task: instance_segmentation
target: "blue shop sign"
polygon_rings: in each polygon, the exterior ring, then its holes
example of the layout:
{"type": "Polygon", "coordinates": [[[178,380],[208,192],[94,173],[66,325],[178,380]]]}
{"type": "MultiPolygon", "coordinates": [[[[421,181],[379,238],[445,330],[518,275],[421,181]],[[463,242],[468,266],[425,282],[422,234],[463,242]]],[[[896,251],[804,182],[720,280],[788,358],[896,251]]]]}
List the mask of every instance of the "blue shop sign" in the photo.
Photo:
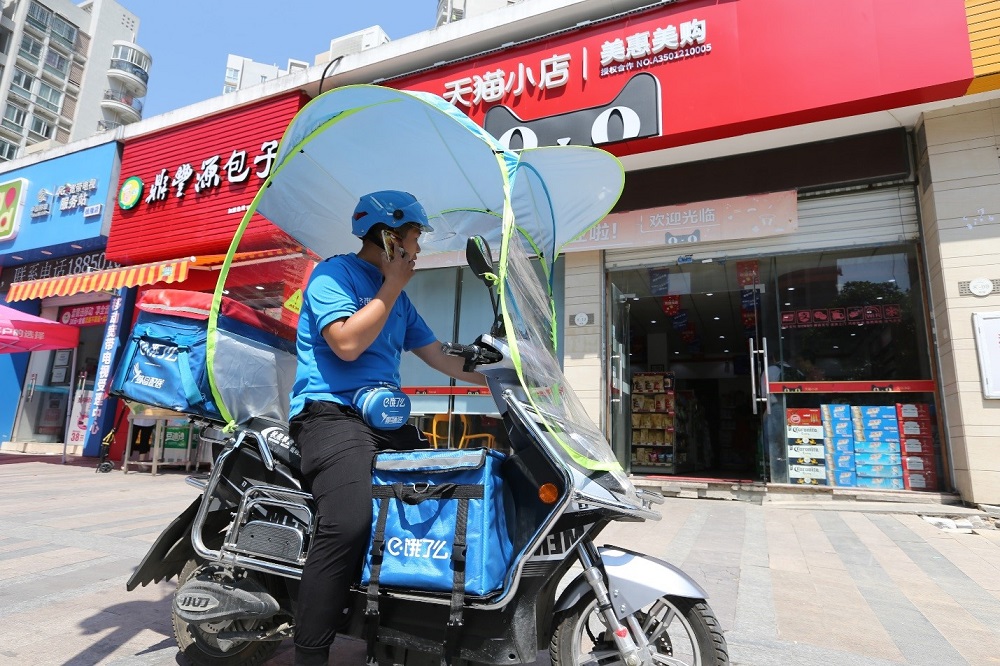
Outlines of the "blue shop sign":
{"type": "Polygon", "coordinates": [[[17,232],[14,236],[0,237],[0,255],[4,265],[43,260],[53,256],[63,256],[93,249],[104,249],[112,216],[106,215],[115,194],[111,186],[116,183],[120,163],[116,142],[104,144],[35,164],[0,176],[0,191],[8,183],[16,181],[20,184],[23,200],[17,232]]]}

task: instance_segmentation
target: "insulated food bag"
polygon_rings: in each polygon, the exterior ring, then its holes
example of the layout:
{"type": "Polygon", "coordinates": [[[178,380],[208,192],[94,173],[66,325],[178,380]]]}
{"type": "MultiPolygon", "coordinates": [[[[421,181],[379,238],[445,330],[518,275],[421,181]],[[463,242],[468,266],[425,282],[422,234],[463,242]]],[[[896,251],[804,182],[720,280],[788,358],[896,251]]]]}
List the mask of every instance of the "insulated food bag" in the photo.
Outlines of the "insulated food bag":
{"type": "MultiPolygon", "coordinates": [[[[170,289],[146,291],[136,304],[139,314],[122,355],[111,388],[111,394],[141,403],[218,421],[224,421],[209,384],[207,359],[208,347],[207,328],[213,294],[170,289]]],[[[222,394],[238,395],[227,407],[234,416],[244,416],[238,412],[280,419],[287,418],[287,395],[290,387],[289,358],[294,373],[294,329],[276,320],[228,298],[223,298],[218,319],[215,383],[222,394]]]]}
{"type": "Polygon", "coordinates": [[[502,484],[500,469],[505,456],[499,452],[483,449],[455,450],[437,449],[400,452],[381,452],[376,457],[373,481],[372,537],[362,576],[362,583],[369,586],[369,595],[379,585],[412,590],[451,592],[460,596],[486,596],[501,589],[513,555],[513,548],[507,525],[505,490],[502,484]]]}

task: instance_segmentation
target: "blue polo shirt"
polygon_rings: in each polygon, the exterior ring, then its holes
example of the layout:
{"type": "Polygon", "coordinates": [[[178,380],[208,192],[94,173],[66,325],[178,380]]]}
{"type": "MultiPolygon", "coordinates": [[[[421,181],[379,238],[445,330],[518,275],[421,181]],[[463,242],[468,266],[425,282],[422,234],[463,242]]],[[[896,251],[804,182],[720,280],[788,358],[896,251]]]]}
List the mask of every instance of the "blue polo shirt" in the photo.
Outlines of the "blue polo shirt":
{"type": "Polygon", "coordinates": [[[351,316],[374,298],[383,282],[381,270],[354,254],[334,256],[315,267],[303,296],[303,304],[298,325],[296,343],[298,360],[295,380],[291,394],[290,417],[300,413],[308,401],[328,401],[349,406],[357,389],[387,383],[400,386],[399,366],[402,351],[423,347],[438,340],[403,291],[397,299],[385,325],[373,343],[353,362],[344,361],[334,353],[322,335],[322,330],[333,321],[351,316]]]}

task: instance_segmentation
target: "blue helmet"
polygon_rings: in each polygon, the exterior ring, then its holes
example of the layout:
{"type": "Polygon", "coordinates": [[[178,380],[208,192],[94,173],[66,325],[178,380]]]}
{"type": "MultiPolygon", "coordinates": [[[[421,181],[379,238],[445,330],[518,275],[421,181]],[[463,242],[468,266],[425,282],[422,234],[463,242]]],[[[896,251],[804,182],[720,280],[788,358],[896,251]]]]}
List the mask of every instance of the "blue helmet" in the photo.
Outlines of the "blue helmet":
{"type": "Polygon", "coordinates": [[[352,234],[358,237],[364,237],[375,224],[380,223],[394,229],[409,223],[418,224],[424,232],[434,231],[428,221],[427,215],[423,207],[412,194],[403,191],[387,190],[362,195],[356,207],[352,219],[352,234]]]}

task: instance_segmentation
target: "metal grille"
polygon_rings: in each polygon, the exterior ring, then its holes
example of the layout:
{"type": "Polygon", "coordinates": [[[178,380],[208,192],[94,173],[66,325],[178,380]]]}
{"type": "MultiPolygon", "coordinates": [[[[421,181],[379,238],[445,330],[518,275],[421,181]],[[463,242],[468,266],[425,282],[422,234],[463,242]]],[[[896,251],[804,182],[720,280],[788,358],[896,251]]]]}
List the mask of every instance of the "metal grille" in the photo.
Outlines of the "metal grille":
{"type": "MultiPolygon", "coordinates": [[[[958,283],[959,287],[959,296],[976,296],[970,290],[969,286],[971,281],[961,281],[958,283]]],[[[990,295],[1000,293],[1000,279],[991,279],[993,287],[993,293],[990,295]]]]}
{"type": "Polygon", "coordinates": [[[262,521],[251,521],[240,532],[235,549],[249,554],[265,556],[294,563],[301,557],[304,543],[302,533],[296,529],[282,525],[273,524],[262,521]]]}

